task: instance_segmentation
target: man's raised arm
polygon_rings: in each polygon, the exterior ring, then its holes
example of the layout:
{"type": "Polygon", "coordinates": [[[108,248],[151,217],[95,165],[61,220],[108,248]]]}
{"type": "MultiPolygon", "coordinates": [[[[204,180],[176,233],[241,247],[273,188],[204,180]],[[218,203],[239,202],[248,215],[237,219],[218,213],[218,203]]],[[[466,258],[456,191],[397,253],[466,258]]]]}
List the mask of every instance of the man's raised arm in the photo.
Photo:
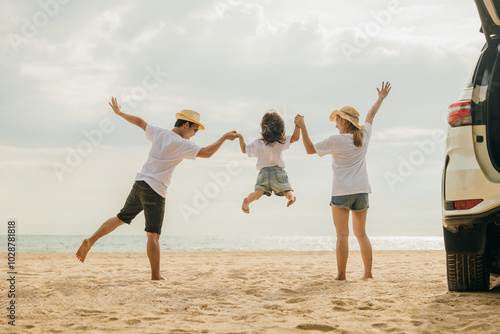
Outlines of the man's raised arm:
{"type": "Polygon", "coordinates": [[[232,131],[223,135],[222,137],[212,144],[202,148],[199,152],[198,151],[197,157],[205,158],[209,158],[216,152],[217,152],[224,142],[226,140],[228,140],[233,141],[236,137],[237,139],[237,133],[236,131],[232,131]]]}
{"type": "Polygon", "coordinates": [[[129,122],[139,127],[145,131],[146,131],[147,122],[142,119],[142,118],[132,115],[121,112],[121,106],[118,105],[117,100],[116,98],[112,97],[111,99],[111,103],[109,103],[115,113],[123,118],[129,122]]]}

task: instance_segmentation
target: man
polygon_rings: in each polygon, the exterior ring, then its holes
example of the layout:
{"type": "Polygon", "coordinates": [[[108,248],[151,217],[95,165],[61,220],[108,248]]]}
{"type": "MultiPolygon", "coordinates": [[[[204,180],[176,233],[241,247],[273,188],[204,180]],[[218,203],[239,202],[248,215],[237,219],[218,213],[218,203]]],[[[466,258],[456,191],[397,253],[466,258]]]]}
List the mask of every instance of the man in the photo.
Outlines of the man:
{"type": "Polygon", "coordinates": [[[225,140],[235,140],[237,131],[232,131],[225,134],[217,141],[206,147],[201,147],[188,140],[196,134],[198,130],[205,130],[200,121],[200,116],[197,112],[190,110],[184,110],[176,114],[176,122],[172,131],[149,124],[139,117],[123,113],[118,105],[116,98],[112,97],[110,105],[115,113],[131,123],[139,127],[145,131],[146,137],[152,144],[148,159],[136,177],[135,182],[123,208],[116,216],[109,219],[89,238],[84,240],[75,256],[83,263],[89,251],[96,241],[125,223],[130,224],[133,218],[144,209],[146,223],[147,243],[147,253],[150,263],[152,280],[164,280],[160,272],[160,250],[159,241],[164,215],[166,193],[175,167],[184,159],[209,158],[221,147],[225,140]]]}

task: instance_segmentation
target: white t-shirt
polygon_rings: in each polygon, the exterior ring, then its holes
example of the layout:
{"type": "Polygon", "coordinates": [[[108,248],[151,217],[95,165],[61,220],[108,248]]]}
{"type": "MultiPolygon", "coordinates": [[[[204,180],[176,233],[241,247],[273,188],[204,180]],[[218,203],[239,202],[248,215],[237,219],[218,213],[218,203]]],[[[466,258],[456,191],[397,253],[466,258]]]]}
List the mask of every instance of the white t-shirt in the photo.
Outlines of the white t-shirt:
{"type": "Polygon", "coordinates": [[[183,159],[190,159],[194,160],[202,147],[188,140],[183,138],[174,132],[167,129],[149,124],[147,124],[145,134],[147,139],[151,141],[152,143],[148,158],[141,170],[137,175],[135,180],[140,180],[144,181],[156,192],[163,197],[166,197],[167,189],[170,183],[174,169],[183,159]]]}
{"type": "Polygon", "coordinates": [[[338,196],[362,193],[371,193],[371,189],[368,176],[365,157],[367,152],[368,146],[372,131],[372,125],[366,121],[362,130],[364,134],[362,147],[356,147],[353,142],[353,134],[338,134],[330,137],[321,142],[314,144],[314,147],[318,155],[321,157],[327,154],[332,154],[333,181],[332,188],[332,196],[338,196]]]}
{"type": "Polygon", "coordinates": [[[249,157],[257,157],[257,166],[256,166],[259,171],[265,167],[269,167],[278,166],[284,168],[285,164],[283,158],[283,154],[282,152],[290,147],[291,136],[287,136],[284,144],[280,144],[279,142],[275,142],[267,146],[264,141],[260,139],[256,139],[251,143],[246,145],[245,149],[249,157]]]}

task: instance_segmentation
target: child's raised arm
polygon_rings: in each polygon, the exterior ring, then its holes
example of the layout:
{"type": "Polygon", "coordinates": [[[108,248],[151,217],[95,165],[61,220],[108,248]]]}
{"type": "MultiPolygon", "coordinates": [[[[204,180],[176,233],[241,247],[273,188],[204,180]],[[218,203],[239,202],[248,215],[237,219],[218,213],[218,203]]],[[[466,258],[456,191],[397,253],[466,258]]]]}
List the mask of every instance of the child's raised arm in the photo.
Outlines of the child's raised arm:
{"type": "Polygon", "coordinates": [[[295,129],[291,138],[290,143],[293,143],[299,140],[300,138],[300,128],[296,123],[295,125],[295,129]]]}
{"type": "Polygon", "coordinates": [[[387,96],[391,90],[391,86],[389,82],[386,83],[382,82],[382,88],[380,91],[377,87],[378,96],[379,96],[377,100],[371,108],[368,113],[366,117],[365,122],[367,122],[373,125],[373,120],[383,101],[387,96]]]}
{"type": "Polygon", "coordinates": [[[239,140],[239,142],[242,153],[246,154],[246,148],[245,150],[246,144],[243,137],[241,133],[237,133],[237,135],[236,135],[239,140]]]}

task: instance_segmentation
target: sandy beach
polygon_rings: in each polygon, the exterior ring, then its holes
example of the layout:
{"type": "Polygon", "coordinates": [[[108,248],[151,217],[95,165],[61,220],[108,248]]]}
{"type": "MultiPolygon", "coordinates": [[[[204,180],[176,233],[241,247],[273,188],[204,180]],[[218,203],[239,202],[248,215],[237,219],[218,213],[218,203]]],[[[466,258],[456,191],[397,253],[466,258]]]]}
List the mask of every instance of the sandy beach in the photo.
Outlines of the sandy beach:
{"type": "MultiPolygon", "coordinates": [[[[359,280],[362,275],[362,266],[359,252],[351,252],[348,265],[348,281],[334,281],[335,267],[335,252],[166,252],[162,253],[162,271],[167,281],[149,281],[149,264],[145,253],[90,253],[84,265],[78,262],[73,253],[18,253],[16,258],[18,273],[16,279],[16,327],[9,326],[4,315],[0,328],[1,333],[324,333],[497,333],[500,327],[500,296],[498,287],[487,293],[451,293],[447,291],[444,251],[374,251],[374,280],[359,280]]],[[[1,307],[7,315],[7,284],[2,284],[1,307]]]]}

